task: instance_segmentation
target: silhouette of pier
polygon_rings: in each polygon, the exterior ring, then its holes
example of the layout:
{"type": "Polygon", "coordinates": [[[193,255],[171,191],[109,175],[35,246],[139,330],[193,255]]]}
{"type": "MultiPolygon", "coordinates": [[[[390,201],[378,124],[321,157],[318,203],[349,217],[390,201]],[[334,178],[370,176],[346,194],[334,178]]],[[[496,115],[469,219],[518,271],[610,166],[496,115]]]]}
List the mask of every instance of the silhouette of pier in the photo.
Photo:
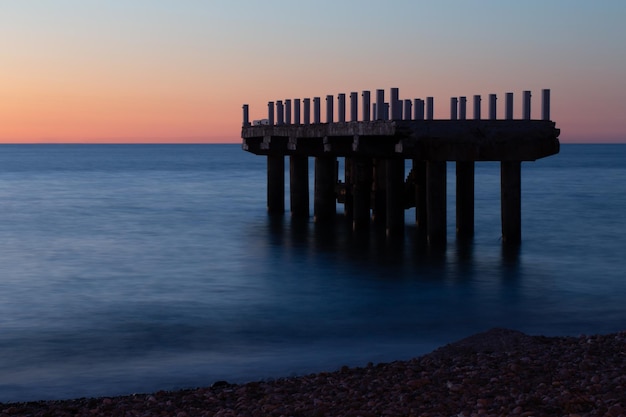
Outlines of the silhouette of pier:
{"type": "Polygon", "coordinates": [[[481,95],[473,96],[473,119],[467,119],[467,97],[451,97],[449,119],[434,119],[434,99],[400,99],[398,88],[391,88],[389,101],[385,101],[385,90],[376,90],[375,103],[371,102],[371,91],[363,91],[360,100],[358,93],[338,94],[336,103],[333,95],[326,95],[325,122],[321,120],[321,98],[289,99],[268,102],[267,118],[250,121],[248,104],[243,106],[242,148],[246,151],[267,157],[267,208],[270,213],[285,213],[285,157],[289,156],[290,208],[292,217],[309,217],[309,158],[314,158],[315,169],[314,192],[314,222],[330,222],[336,217],[336,202],[344,204],[344,212],[355,230],[368,229],[371,221],[384,225],[388,236],[401,235],[404,228],[404,210],[415,206],[415,220],[418,231],[433,245],[445,244],[447,224],[446,203],[447,161],[456,162],[456,233],[460,238],[471,238],[474,233],[474,171],[476,161],[497,161],[501,162],[501,217],[503,242],[518,244],[521,240],[521,162],[536,160],[559,152],[559,130],[550,119],[550,90],[541,90],[541,119],[531,119],[531,91],[523,91],[521,119],[513,119],[514,93],[506,93],[504,118],[497,119],[496,94],[489,94],[488,119],[481,118],[481,95]],[[344,158],[344,181],[339,181],[338,158],[344,158]],[[408,159],[412,161],[412,168],[406,174],[404,162],[408,159]],[[349,106],[349,120],[345,117],[349,106]]]}

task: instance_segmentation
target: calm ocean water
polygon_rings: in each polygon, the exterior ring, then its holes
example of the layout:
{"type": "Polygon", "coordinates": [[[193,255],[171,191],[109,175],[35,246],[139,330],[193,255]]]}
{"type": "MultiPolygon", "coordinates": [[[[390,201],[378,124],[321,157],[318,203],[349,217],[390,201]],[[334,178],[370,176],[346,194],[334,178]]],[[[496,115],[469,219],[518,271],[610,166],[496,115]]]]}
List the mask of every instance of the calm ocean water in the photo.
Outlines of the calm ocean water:
{"type": "Polygon", "coordinates": [[[368,239],[356,238],[339,222],[334,231],[308,224],[292,224],[288,213],[282,218],[268,218],[265,209],[265,159],[243,152],[238,145],[3,145],[0,154],[0,402],[125,394],[211,385],[216,379],[237,382],[307,373],[419,356],[441,345],[495,326],[514,328],[531,334],[572,335],[626,330],[626,145],[562,145],[561,154],[522,166],[522,245],[514,254],[503,250],[500,236],[499,163],[476,164],[476,235],[471,245],[457,244],[454,234],[454,164],[448,164],[448,244],[444,252],[428,251],[415,237],[413,209],[406,212],[407,224],[404,241],[390,243],[373,231],[368,239]]]}

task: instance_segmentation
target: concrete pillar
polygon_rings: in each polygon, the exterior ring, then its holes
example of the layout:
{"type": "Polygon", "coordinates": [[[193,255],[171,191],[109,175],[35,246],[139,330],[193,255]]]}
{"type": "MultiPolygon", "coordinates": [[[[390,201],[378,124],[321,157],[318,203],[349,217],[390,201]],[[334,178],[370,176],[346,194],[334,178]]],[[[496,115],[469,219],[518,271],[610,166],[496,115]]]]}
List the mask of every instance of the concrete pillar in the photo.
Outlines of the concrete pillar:
{"type": "Polygon", "coordinates": [[[412,162],[412,168],[415,184],[415,222],[417,227],[417,231],[420,236],[427,236],[427,219],[428,215],[427,206],[427,174],[426,161],[414,159],[412,162]]]}
{"type": "Polygon", "coordinates": [[[446,166],[446,161],[427,161],[427,209],[428,213],[427,220],[427,232],[429,244],[436,246],[445,245],[447,238],[447,217],[446,206],[447,202],[446,193],[446,181],[447,177],[446,166]]]}
{"type": "Polygon", "coordinates": [[[388,159],[386,162],[386,227],[386,234],[390,237],[403,235],[404,228],[404,159],[388,159]]]}
{"type": "Polygon", "coordinates": [[[371,120],[370,113],[370,91],[363,91],[362,94],[363,106],[362,104],[363,110],[363,114],[362,121],[369,121],[371,120]]]}
{"type": "Polygon", "coordinates": [[[326,98],[326,123],[333,123],[334,121],[334,116],[333,118],[334,112],[334,96],[332,95],[327,95],[326,98]]]}
{"type": "Polygon", "coordinates": [[[328,156],[315,157],[315,174],[314,197],[314,222],[323,222],[333,220],[336,214],[336,201],[335,194],[336,174],[336,158],[328,156]]]}
{"type": "Polygon", "coordinates": [[[378,120],[384,120],[385,118],[384,111],[385,107],[384,98],[384,90],[382,89],[377,89],[376,92],[376,112],[375,119],[378,120]]]}
{"type": "Polygon", "coordinates": [[[543,89],[542,92],[542,120],[550,120],[550,90],[548,89],[543,89]]]}
{"type": "Polygon", "coordinates": [[[457,120],[458,118],[458,99],[457,97],[453,97],[451,98],[450,107],[450,120],[457,120]]]}
{"type": "Polygon", "coordinates": [[[383,120],[387,121],[390,120],[390,104],[388,103],[384,103],[384,109],[383,116],[383,120]]]}
{"type": "Polygon", "coordinates": [[[244,104],[243,107],[243,127],[247,127],[250,126],[249,117],[249,106],[248,104],[244,104]]]}
{"type": "Polygon", "coordinates": [[[268,123],[270,126],[274,125],[274,102],[270,101],[269,103],[268,101],[268,123]]]}
{"type": "Polygon", "coordinates": [[[291,116],[292,112],[291,107],[291,101],[290,99],[286,99],[285,102],[285,116],[284,118],[285,124],[290,125],[291,123],[291,116]]]}
{"type": "Polygon", "coordinates": [[[412,118],[412,101],[409,99],[405,99],[404,102],[404,112],[403,116],[404,120],[411,120],[412,118]]]}
{"type": "Polygon", "coordinates": [[[390,97],[391,115],[390,120],[401,120],[401,110],[399,96],[399,88],[391,88],[390,91],[391,99],[390,97]]]}
{"type": "Polygon", "coordinates": [[[426,105],[427,119],[429,120],[433,120],[434,118],[434,98],[432,97],[427,97],[426,101],[426,105]]]}
{"type": "Polygon", "coordinates": [[[269,213],[273,214],[284,213],[284,155],[267,155],[267,207],[269,213]]]}
{"type": "Polygon", "coordinates": [[[386,210],[387,206],[386,195],[386,187],[387,183],[386,178],[387,174],[386,165],[386,160],[380,159],[375,159],[373,163],[374,164],[373,175],[374,175],[373,182],[374,203],[373,212],[373,220],[380,225],[386,225],[386,210]]]}
{"type": "Polygon", "coordinates": [[[459,99],[459,119],[462,120],[466,120],[466,117],[467,97],[463,96],[462,95],[459,99]]]}
{"type": "Polygon", "coordinates": [[[372,184],[372,177],[373,167],[371,158],[361,157],[357,157],[353,159],[352,169],[353,189],[352,187],[353,199],[353,230],[362,230],[369,228],[372,184]]]}
{"type": "Polygon", "coordinates": [[[456,161],[456,232],[458,237],[463,238],[468,238],[474,236],[474,199],[475,165],[474,161],[456,161]]]}
{"type": "Polygon", "coordinates": [[[292,155],[290,158],[290,201],[291,215],[292,217],[307,218],[309,217],[309,186],[308,182],[309,178],[308,157],[299,155],[292,155]]]}
{"type": "Polygon", "coordinates": [[[508,92],[506,93],[505,106],[505,116],[506,120],[512,120],[514,116],[513,110],[514,96],[512,92],[508,92]]]}
{"type": "Polygon", "coordinates": [[[531,118],[531,91],[524,91],[523,94],[523,117],[521,117],[525,120],[530,120],[531,118]]]}
{"type": "Polygon", "coordinates": [[[490,94],[489,97],[489,116],[490,120],[496,120],[497,118],[497,105],[496,107],[497,98],[496,94],[490,94]]]}
{"type": "Polygon", "coordinates": [[[420,99],[415,99],[414,102],[414,112],[415,114],[414,119],[417,120],[424,120],[425,118],[425,109],[424,100],[420,99]]]}
{"type": "Polygon", "coordinates": [[[521,240],[521,161],[501,161],[501,208],[502,230],[502,238],[504,243],[511,244],[518,244],[521,240]]]}
{"type": "Polygon", "coordinates": [[[353,197],[353,158],[349,157],[345,157],[344,160],[344,214],[347,219],[352,219],[353,214],[354,210],[353,197]]]}
{"type": "Polygon", "coordinates": [[[339,95],[338,93],[338,122],[345,122],[346,120],[346,105],[345,107],[346,96],[344,93],[340,93],[339,95]]]}
{"type": "Polygon", "coordinates": [[[310,123],[310,116],[311,112],[310,105],[310,98],[305,98],[303,101],[303,121],[304,125],[309,125],[310,123]]]}
{"type": "Polygon", "coordinates": [[[282,100],[278,100],[276,103],[277,124],[278,125],[283,125],[284,123],[284,108],[282,100]]]}
{"type": "Polygon", "coordinates": [[[358,120],[358,93],[356,92],[351,92],[350,95],[350,104],[351,114],[350,121],[353,122],[357,122],[358,120]]]}
{"type": "Polygon", "coordinates": [[[473,115],[474,120],[480,120],[481,118],[481,96],[479,95],[474,95],[473,98],[474,110],[473,115]]]}
{"type": "Polygon", "coordinates": [[[321,123],[321,101],[320,97],[314,97],[313,99],[314,113],[314,124],[318,124],[321,123]]]}
{"type": "Polygon", "coordinates": [[[373,120],[376,120],[378,115],[377,106],[377,105],[378,104],[374,103],[372,105],[372,110],[373,120]]]}
{"type": "Polygon", "coordinates": [[[301,115],[300,110],[301,112],[301,106],[300,99],[294,99],[294,124],[296,125],[300,125],[301,121],[301,115]]]}

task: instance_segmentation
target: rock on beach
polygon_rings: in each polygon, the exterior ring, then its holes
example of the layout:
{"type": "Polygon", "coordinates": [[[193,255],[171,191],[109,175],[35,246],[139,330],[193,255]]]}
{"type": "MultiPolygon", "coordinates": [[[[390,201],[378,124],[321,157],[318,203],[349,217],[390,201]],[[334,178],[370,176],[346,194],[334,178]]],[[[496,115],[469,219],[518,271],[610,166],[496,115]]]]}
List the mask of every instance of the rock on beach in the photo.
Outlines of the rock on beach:
{"type": "Polygon", "coordinates": [[[292,416],[309,417],[342,416],[350,417],[411,416],[626,416],[626,332],[601,335],[570,337],[530,336],[513,330],[493,329],[442,347],[427,355],[413,359],[354,368],[343,367],[337,371],[235,385],[222,381],[205,388],[107,398],[88,398],[71,400],[0,404],[0,416],[174,416],[181,417],[202,416],[221,417],[244,416],[292,416]]]}

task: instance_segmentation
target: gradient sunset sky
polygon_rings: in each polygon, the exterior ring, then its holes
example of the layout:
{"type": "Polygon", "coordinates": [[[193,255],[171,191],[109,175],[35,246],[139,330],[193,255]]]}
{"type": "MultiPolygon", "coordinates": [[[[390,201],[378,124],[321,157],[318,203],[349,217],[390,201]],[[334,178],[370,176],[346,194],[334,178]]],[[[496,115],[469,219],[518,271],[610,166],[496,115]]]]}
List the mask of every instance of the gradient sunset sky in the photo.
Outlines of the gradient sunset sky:
{"type": "Polygon", "coordinates": [[[381,88],[399,87],[401,98],[435,97],[435,118],[449,118],[449,97],[483,95],[483,115],[487,110],[487,94],[498,93],[498,114],[503,115],[504,93],[515,92],[515,115],[520,118],[522,90],[533,91],[532,118],[540,118],[540,89],[551,88],[552,101],[551,117],[561,129],[561,142],[626,142],[626,1],[530,0],[523,1],[313,0],[227,0],[87,0],[21,1],[0,0],[0,142],[104,142],[160,142],[181,143],[204,142],[240,142],[242,103],[250,104],[251,119],[266,117],[268,100],[320,96],[381,88]]]}

